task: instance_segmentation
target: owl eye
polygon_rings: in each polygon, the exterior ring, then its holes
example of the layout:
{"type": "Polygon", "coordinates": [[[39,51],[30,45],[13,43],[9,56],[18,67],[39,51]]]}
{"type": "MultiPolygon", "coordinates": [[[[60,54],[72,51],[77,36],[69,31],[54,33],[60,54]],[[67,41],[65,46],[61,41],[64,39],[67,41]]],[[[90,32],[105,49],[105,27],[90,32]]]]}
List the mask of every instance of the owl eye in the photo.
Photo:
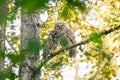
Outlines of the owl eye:
{"type": "Polygon", "coordinates": [[[57,27],[59,28],[61,26],[58,25],[57,27]]]}

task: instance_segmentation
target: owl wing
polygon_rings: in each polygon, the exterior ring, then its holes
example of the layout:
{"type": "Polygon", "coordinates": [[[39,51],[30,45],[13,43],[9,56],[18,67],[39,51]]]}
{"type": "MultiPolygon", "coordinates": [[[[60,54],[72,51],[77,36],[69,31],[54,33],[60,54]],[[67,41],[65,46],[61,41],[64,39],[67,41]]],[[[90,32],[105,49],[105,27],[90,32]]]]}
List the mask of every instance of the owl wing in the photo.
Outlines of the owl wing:
{"type": "Polygon", "coordinates": [[[66,31],[66,35],[70,40],[72,43],[73,44],[75,44],[75,40],[74,33],[68,28],[66,31]]]}
{"type": "Polygon", "coordinates": [[[50,56],[50,53],[53,53],[56,49],[57,47],[57,43],[56,34],[50,33],[50,34],[45,44],[44,48],[43,52],[44,50],[43,54],[43,58],[44,57],[50,56]]]}
{"type": "MultiPolygon", "coordinates": [[[[70,46],[75,44],[75,40],[74,33],[70,30],[72,29],[66,28],[66,36],[69,40],[69,46],[70,46]]],[[[75,57],[76,55],[75,48],[73,48],[69,50],[69,57],[75,57]]]]}

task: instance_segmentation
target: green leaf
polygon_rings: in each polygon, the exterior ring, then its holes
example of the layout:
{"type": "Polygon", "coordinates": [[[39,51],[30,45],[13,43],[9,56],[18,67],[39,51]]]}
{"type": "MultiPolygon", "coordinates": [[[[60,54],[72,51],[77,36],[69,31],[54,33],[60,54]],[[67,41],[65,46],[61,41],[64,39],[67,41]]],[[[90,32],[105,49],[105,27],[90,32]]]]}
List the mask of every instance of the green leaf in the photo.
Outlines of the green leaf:
{"type": "Polygon", "coordinates": [[[62,62],[59,60],[55,62],[51,62],[50,65],[51,70],[52,69],[57,68],[61,66],[62,66],[62,62]]]}
{"type": "Polygon", "coordinates": [[[17,76],[14,72],[13,74],[12,66],[7,66],[9,67],[5,68],[5,77],[9,79],[10,80],[15,80],[16,77],[17,79],[17,76]]]}
{"type": "Polygon", "coordinates": [[[63,37],[62,38],[61,36],[60,41],[61,46],[66,47],[69,43],[67,38],[63,37]]]}
{"type": "Polygon", "coordinates": [[[5,51],[1,51],[0,49],[0,58],[1,56],[4,60],[5,56],[5,51]]]}
{"type": "Polygon", "coordinates": [[[56,62],[52,64],[51,63],[50,68],[52,68],[53,69],[57,67],[60,63],[61,62],[56,62]]]}
{"type": "Polygon", "coordinates": [[[69,19],[71,17],[69,13],[69,7],[66,6],[60,13],[60,16],[65,20],[69,19]]]}
{"type": "Polygon", "coordinates": [[[20,56],[13,53],[8,53],[6,56],[9,58],[13,66],[15,66],[20,60],[20,56]]]}
{"type": "Polygon", "coordinates": [[[31,0],[22,0],[18,2],[16,2],[16,6],[17,4],[21,4],[22,8],[28,11],[28,13],[31,13],[38,9],[42,9],[47,8],[47,5],[45,4],[47,4],[49,0],[33,0],[35,1],[31,0]]]}
{"type": "Polygon", "coordinates": [[[28,40],[27,51],[29,51],[31,54],[31,52],[37,54],[39,53],[40,46],[40,42],[38,40],[32,39],[30,40],[28,40]]]}
{"type": "Polygon", "coordinates": [[[94,33],[90,35],[89,39],[94,42],[99,44],[98,48],[100,48],[102,45],[101,35],[102,36],[101,34],[94,33]]]}
{"type": "Polygon", "coordinates": [[[109,61],[111,59],[111,55],[104,52],[101,53],[102,60],[106,59],[105,58],[109,61]]]}
{"type": "Polygon", "coordinates": [[[0,8],[4,3],[5,5],[6,0],[0,0],[0,8]]]}
{"type": "Polygon", "coordinates": [[[4,72],[0,72],[0,80],[5,80],[5,76],[4,72]]]}
{"type": "Polygon", "coordinates": [[[68,6],[77,7],[81,12],[85,12],[86,11],[86,7],[85,2],[89,0],[67,0],[68,3],[67,4],[68,6]]]}
{"type": "Polygon", "coordinates": [[[15,13],[13,14],[8,16],[8,20],[11,21],[15,20],[16,18],[16,14],[15,13]]]}
{"type": "Polygon", "coordinates": [[[14,73],[10,73],[12,74],[8,74],[10,75],[9,78],[11,80],[15,80],[16,74],[14,73]]]}

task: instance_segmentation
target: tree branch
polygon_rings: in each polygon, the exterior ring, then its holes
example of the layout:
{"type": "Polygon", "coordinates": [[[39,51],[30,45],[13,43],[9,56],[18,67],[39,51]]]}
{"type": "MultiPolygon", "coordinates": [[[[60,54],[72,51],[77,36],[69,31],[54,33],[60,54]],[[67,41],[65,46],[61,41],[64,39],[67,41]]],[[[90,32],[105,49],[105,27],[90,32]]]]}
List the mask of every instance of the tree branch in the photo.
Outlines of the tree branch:
{"type": "Polygon", "coordinates": [[[10,44],[10,42],[4,34],[1,28],[0,27],[0,32],[3,37],[8,43],[10,46],[14,51],[18,56],[18,53],[14,47],[10,44]]]}
{"type": "Polygon", "coordinates": [[[34,19],[32,14],[31,16],[32,20],[36,29],[38,30],[38,28],[37,24],[36,24],[34,19]]]}
{"type": "MultiPolygon", "coordinates": [[[[66,50],[68,50],[75,47],[80,46],[82,45],[90,42],[90,39],[86,39],[88,40],[85,40],[81,42],[71,46],[64,48],[63,48],[58,51],[54,53],[51,53],[51,54],[48,59],[50,59],[57,55],[58,54],[66,50]]],[[[100,35],[106,35],[112,32],[114,32],[114,31],[119,29],[120,27],[120,25],[117,26],[108,30],[104,30],[106,31],[100,33],[100,35]]]]}
{"type": "Polygon", "coordinates": [[[92,79],[93,80],[95,80],[100,68],[101,60],[101,54],[100,53],[104,52],[104,51],[99,49],[93,48],[91,49],[94,49],[100,52],[99,54],[99,57],[97,69],[92,79]]]}
{"type": "Polygon", "coordinates": [[[100,34],[105,35],[106,35],[119,29],[120,27],[120,25],[117,26],[112,28],[108,30],[106,30],[100,34]]]}
{"type": "Polygon", "coordinates": [[[100,70],[100,66],[98,70],[97,69],[97,74],[96,72],[92,80],[95,80],[99,72],[103,70],[105,66],[106,67],[108,63],[109,62],[110,62],[114,56],[113,54],[112,54],[109,60],[105,63],[101,69],[100,70]]]}
{"type": "MultiPolygon", "coordinates": [[[[100,49],[94,48],[93,47],[91,48],[97,51],[100,51],[99,55],[98,66],[97,65],[97,70],[94,75],[92,79],[92,80],[96,80],[96,78],[99,72],[103,70],[100,70],[101,58],[101,54],[100,53],[104,52],[102,53],[107,53],[105,51],[100,49]]],[[[108,59],[109,63],[114,56],[113,54],[115,53],[113,53],[109,60],[108,59]]],[[[108,62],[107,62],[103,65],[102,69],[106,66],[108,62]]]]}
{"type": "Polygon", "coordinates": [[[86,40],[81,42],[71,46],[63,48],[58,51],[54,53],[50,53],[52,54],[47,58],[50,59],[62,52],[66,50],[68,50],[75,47],[88,43],[90,40],[88,39],[86,40]]]}
{"type": "Polygon", "coordinates": [[[97,0],[95,0],[91,6],[92,7],[88,7],[88,9],[85,14],[88,15],[89,11],[90,12],[95,5],[96,7],[97,1],[97,0]]]}
{"type": "MultiPolygon", "coordinates": [[[[41,62],[38,68],[39,68],[39,71],[42,67],[43,66],[49,61],[49,60],[62,52],[66,50],[68,50],[75,47],[80,46],[84,44],[89,43],[91,40],[92,42],[92,40],[88,38],[88,39],[74,45],[64,48],[63,48],[56,52],[52,53],[49,54],[52,54],[48,57],[47,61],[46,59],[41,62]]],[[[106,30],[100,33],[100,35],[106,35],[119,29],[120,27],[120,25],[117,26],[112,28],[108,30],[106,30]]]]}

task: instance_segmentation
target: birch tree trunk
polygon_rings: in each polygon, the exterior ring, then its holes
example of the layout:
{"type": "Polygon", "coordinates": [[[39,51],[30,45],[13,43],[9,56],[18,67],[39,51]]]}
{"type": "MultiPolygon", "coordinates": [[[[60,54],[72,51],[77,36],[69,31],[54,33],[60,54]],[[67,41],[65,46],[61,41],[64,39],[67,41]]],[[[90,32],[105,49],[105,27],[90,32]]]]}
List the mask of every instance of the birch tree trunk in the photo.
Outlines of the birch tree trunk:
{"type": "Polygon", "coordinates": [[[37,69],[37,62],[39,55],[40,41],[39,36],[40,32],[40,28],[36,25],[39,23],[40,16],[39,11],[37,11],[32,14],[28,14],[22,11],[22,15],[20,16],[22,16],[21,25],[22,23],[21,27],[22,25],[21,30],[21,53],[24,58],[22,58],[22,60],[20,72],[20,77],[21,79],[19,80],[40,80],[40,75],[38,70],[37,69]]]}
{"type": "Polygon", "coordinates": [[[6,1],[1,5],[0,6],[0,12],[1,10],[0,15],[0,31],[1,29],[0,34],[0,72],[3,72],[4,68],[4,61],[5,47],[5,40],[3,36],[4,34],[5,36],[5,32],[6,20],[5,20],[7,12],[7,1],[6,1]]]}

